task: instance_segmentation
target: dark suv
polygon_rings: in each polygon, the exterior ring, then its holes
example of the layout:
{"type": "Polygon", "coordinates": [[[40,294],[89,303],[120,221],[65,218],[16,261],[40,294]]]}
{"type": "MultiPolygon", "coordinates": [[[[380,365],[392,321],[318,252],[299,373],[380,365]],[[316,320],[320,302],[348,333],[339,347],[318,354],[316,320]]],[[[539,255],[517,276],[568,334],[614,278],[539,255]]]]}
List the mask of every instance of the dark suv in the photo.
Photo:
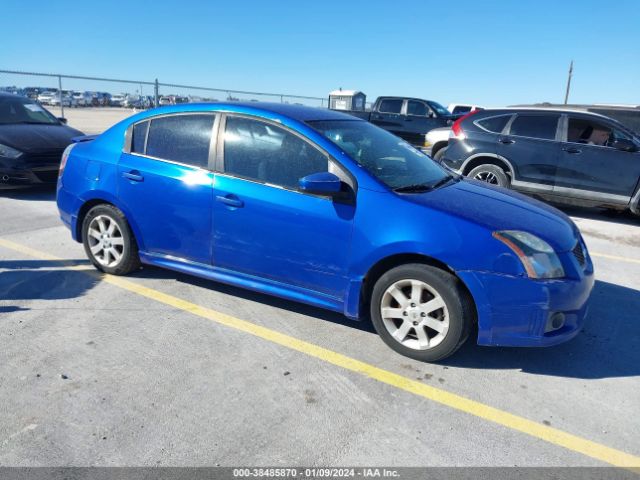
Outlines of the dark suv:
{"type": "Polygon", "coordinates": [[[576,111],[539,109],[496,109],[474,112],[458,120],[453,125],[448,147],[442,159],[444,165],[466,176],[501,186],[540,196],[551,201],[576,205],[605,207],[620,210],[629,209],[640,216],[640,139],[618,122],[602,115],[576,111]]]}

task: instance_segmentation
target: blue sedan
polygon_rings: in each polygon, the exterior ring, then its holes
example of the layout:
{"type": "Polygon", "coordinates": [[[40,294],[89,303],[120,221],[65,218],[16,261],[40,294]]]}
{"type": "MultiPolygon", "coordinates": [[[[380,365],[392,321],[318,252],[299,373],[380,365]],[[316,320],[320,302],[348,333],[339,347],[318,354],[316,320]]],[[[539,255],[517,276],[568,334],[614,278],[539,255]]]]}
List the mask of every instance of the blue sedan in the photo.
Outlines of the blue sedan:
{"type": "Polygon", "coordinates": [[[98,137],[69,146],[63,156],[57,194],[59,213],[76,241],[83,242],[88,258],[100,271],[122,276],[150,264],[340,312],[352,319],[370,318],[381,339],[399,353],[423,361],[437,361],[457,351],[477,323],[479,345],[549,346],[571,339],[581,330],[594,280],[592,262],[577,227],[568,217],[552,207],[513,192],[457,176],[395,136],[361,119],[329,110],[280,104],[242,103],[182,104],[143,112],[120,122],[98,137]]]}

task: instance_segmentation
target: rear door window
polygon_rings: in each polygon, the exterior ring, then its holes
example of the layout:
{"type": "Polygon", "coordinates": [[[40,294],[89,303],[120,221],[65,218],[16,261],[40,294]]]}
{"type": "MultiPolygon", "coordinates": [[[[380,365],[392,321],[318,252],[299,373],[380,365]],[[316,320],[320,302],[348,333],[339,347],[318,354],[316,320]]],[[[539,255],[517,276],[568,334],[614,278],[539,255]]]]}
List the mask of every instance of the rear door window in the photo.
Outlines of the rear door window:
{"type": "Polygon", "coordinates": [[[512,115],[503,115],[499,116],[491,117],[479,120],[475,122],[478,126],[487,131],[494,133],[501,133],[505,127],[512,115]]]}
{"type": "Polygon", "coordinates": [[[398,114],[401,112],[403,100],[401,99],[385,99],[380,102],[379,109],[380,113],[391,113],[398,114]]]}
{"type": "Polygon", "coordinates": [[[211,138],[215,115],[211,114],[180,114],[151,119],[147,138],[146,155],[172,161],[203,168],[207,168],[211,138]]]}
{"type": "Polygon", "coordinates": [[[559,115],[547,115],[519,114],[511,124],[510,133],[511,135],[527,137],[539,139],[554,140],[556,137],[559,115]]]}

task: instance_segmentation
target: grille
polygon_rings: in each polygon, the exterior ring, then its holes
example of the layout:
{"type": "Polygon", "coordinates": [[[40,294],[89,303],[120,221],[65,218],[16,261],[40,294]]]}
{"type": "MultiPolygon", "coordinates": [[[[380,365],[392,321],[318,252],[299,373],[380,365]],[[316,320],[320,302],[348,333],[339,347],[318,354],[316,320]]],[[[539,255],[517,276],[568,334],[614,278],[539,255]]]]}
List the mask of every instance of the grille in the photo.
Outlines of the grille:
{"type": "Polygon", "coordinates": [[[41,182],[46,183],[56,183],[58,176],[58,169],[54,170],[34,170],[33,172],[41,182]]]}
{"type": "Polygon", "coordinates": [[[584,267],[585,263],[585,258],[584,251],[582,245],[580,241],[578,241],[572,251],[579,264],[584,267]]]}
{"type": "Polygon", "coordinates": [[[23,156],[24,161],[30,164],[59,164],[62,156],[63,150],[53,150],[55,151],[48,150],[50,151],[38,152],[31,152],[23,156]]]}

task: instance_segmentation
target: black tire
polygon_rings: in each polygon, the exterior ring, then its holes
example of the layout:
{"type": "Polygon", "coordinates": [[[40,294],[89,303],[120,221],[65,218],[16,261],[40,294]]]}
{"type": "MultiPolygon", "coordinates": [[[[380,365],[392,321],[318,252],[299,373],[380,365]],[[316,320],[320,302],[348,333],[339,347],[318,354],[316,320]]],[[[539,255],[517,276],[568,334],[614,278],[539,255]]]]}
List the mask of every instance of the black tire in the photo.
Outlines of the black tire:
{"type": "Polygon", "coordinates": [[[506,188],[510,188],[510,180],[508,176],[502,168],[496,165],[490,164],[482,164],[471,170],[467,175],[467,177],[506,188]]]}
{"type": "MultiPolygon", "coordinates": [[[[432,362],[443,359],[451,355],[462,346],[468,337],[475,317],[475,309],[469,295],[455,276],[438,268],[424,264],[407,264],[391,269],[378,279],[373,288],[370,301],[370,312],[373,325],[377,332],[385,343],[397,352],[405,356],[421,361],[432,362]],[[393,285],[403,281],[417,280],[426,284],[436,292],[441,297],[448,312],[448,329],[439,343],[434,346],[424,349],[410,348],[394,338],[388,329],[382,317],[383,298],[388,289],[393,285]]],[[[414,333],[409,333],[406,338],[416,342],[410,338],[413,334],[417,339],[417,330],[412,327],[414,333]]],[[[411,316],[406,318],[400,322],[410,321],[411,316]]]]}
{"type": "Polygon", "coordinates": [[[448,147],[446,146],[441,148],[435,153],[435,154],[433,157],[434,160],[438,162],[441,162],[444,155],[448,147]]]}
{"type": "Polygon", "coordinates": [[[98,270],[115,275],[125,275],[140,268],[141,264],[139,259],[137,243],[131,230],[124,214],[115,206],[108,204],[103,204],[92,207],[85,216],[82,225],[82,236],[84,248],[89,259],[98,270]],[[107,256],[107,259],[114,258],[114,262],[110,264],[105,264],[104,256],[97,255],[92,252],[92,247],[95,247],[101,240],[90,239],[89,229],[95,219],[101,218],[107,218],[115,223],[120,234],[112,238],[115,249],[115,238],[121,238],[118,242],[118,251],[121,256],[116,262],[114,255],[107,256]],[[120,251],[120,245],[123,247],[120,251]]]}

